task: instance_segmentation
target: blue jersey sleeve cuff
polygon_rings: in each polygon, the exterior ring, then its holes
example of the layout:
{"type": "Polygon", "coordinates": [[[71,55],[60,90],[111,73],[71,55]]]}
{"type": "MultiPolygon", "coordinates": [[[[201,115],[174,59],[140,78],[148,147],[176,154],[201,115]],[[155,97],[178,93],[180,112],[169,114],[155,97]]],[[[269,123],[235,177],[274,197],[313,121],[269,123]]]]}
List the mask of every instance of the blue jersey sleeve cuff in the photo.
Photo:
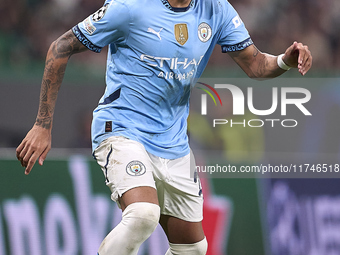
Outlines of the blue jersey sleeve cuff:
{"type": "Polygon", "coordinates": [[[84,34],[83,34],[78,25],[77,25],[73,27],[72,30],[74,34],[81,43],[90,50],[96,52],[96,53],[100,53],[102,48],[95,45],[90,41],[88,40],[84,34]]]}
{"type": "Polygon", "coordinates": [[[221,46],[222,50],[223,53],[232,52],[243,50],[251,45],[253,45],[253,42],[251,38],[250,37],[240,43],[233,45],[223,45],[221,46]]]}

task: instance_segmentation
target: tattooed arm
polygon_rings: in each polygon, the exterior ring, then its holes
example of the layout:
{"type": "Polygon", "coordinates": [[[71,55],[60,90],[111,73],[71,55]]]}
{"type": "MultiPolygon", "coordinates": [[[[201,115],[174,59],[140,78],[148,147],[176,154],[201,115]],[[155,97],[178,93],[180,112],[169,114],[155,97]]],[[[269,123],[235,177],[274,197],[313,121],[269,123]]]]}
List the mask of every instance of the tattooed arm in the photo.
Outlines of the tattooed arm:
{"type": "Polygon", "coordinates": [[[23,167],[25,167],[25,174],[29,174],[37,159],[39,158],[39,164],[42,165],[51,147],[51,132],[53,120],[53,116],[56,102],[59,89],[63,79],[68,60],[72,54],[79,53],[88,49],[80,43],[71,30],[70,30],[63,35],[51,44],[47,54],[43,78],[41,86],[39,108],[36,121],[33,127],[28,133],[16,150],[17,157],[23,167]]]}
{"type": "MultiPolygon", "coordinates": [[[[269,54],[263,53],[258,50],[254,44],[241,51],[228,53],[234,60],[246,73],[250,78],[273,78],[278,76],[286,72],[278,66],[277,61],[277,57],[269,54]]],[[[294,42],[286,51],[283,57],[283,60],[285,64],[291,67],[297,68],[301,75],[305,75],[311,67],[312,63],[312,57],[308,47],[300,43],[294,42]]]]}

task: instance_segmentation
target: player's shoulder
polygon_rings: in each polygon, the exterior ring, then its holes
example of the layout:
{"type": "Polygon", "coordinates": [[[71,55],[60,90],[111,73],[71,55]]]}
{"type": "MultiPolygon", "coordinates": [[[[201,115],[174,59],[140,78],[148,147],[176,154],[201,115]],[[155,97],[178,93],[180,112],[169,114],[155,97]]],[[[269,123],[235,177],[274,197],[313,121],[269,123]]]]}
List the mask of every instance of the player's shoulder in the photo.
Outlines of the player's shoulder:
{"type": "Polygon", "coordinates": [[[122,15],[123,16],[127,19],[135,16],[143,12],[143,6],[147,6],[146,0],[106,0],[104,4],[104,6],[108,11],[112,17],[109,18],[115,19],[120,18],[118,19],[122,19],[122,15]],[[120,15],[116,16],[118,12],[120,15]]]}
{"type": "Polygon", "coordinates": [[[204,9],[205,12],[213,13],[215,15],[219,14],[221,15],[226,14],[232,9],[233,9],[232,5],[226,0],[196,0],[199,7],[204,9]]]}
{"type": "MultiPolygon", "coordinates": [[[[148,3],[151,4],[148,1],[144,0],[106,0],[105,4],[106,3],[113,4],[117,3],[125,6],[129,8],[129,9],[133,9],[134,7],[138,8],[142,8],[144,4],[146,7],[148,3]]],[[[154,1],[156,0],[151,0],[154,1]]]]}

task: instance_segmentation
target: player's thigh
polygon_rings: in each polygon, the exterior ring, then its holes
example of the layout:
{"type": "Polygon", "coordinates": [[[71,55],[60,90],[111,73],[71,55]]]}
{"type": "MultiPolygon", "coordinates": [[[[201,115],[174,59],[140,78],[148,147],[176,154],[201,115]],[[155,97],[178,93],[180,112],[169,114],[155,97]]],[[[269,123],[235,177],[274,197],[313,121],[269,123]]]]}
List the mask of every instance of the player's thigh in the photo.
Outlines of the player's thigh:
{"type": "Polygon", "coordinates": [[[161,215],[160,219],[160,223],[163,229],[167,236],[169,242],[176,244],[189,244],[196,243],[204,239],[205,236],[203,231],[202,222],[191,222],[180,219],[172,216],[166,215],[161,215]]]}
{"type": "Polygon", "coordinates": [[[111,136],[100,144],[100,145],[95,151],[94,155],[102,169],[105,177],[106,185],[111,189],[111,197],[113,201],[117,202],[119,206],[123,209],[130,204],[136,202],[148,202],[158,204],[156,187],[153,175],[153,167],[151,163],[150,158],[144,147],[141,143],[122,137],[111,136]]]}
{"type": "Polygon", "coordinates": [[[194,165],[193,154],[189,154],[179,159],[163,161],[152,155],[151,158],[154,165],[156,185],[157,189],[159,202],[161,209],[161,217],[160,222],[167,236],[170,243],[179,244],[190,244],[198,242],[205,238],[201,222],[203,218],[203,196],[200,181],[197,175],[191,173],[191,166],[194,165]]]}
{"type": "Polygon", "coordinates": [[[158,201],[157,192],[155,188],[150,187],[146,186],[141,186],[143,187],[139,187],[133,188],[127,191],[121,196],[119,196],[118,201],[120,205],[122,210],[124,211],[127,206],[133,203],[140,202],[146,202],[155,204],[159,205],[158,201]]]}
{"type": "Polygon", "coordinates": [[[150,155],[152,161],[154,166],[154,174],[160,207],[161,207],[161,215],[167,215],[190,222],[200,222],[203,218],[203,197],[201,185],[199,178],[196,174],[191,173],[191,155],[188,154],[184,157],[172,160],[165,160],[154,155],[150,155]]]}

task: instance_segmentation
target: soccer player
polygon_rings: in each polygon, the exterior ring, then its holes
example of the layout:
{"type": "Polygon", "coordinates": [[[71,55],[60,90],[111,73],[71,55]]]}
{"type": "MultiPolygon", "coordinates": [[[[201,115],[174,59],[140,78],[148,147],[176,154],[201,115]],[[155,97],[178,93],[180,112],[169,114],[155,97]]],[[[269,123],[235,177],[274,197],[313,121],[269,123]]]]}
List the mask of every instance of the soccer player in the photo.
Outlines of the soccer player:
{"type": "Polygon", "coordinates": [[[260,52],[254,45],[242,21],[232,6],[225,0],[107,0],[102,8],[71,29],[51,44],[47,56],[41,89],[40,102],[37,118],[33,127],[16,150],[18,159],[25,168],[25,173],[29,174],[37,159],[41,166],[51,147],[51,133],[55,103],[69,57],[74,54],[88,50],[100,52],[103,47],[109,45],[106,75],[106,90],[93,114],[92,131],[93,154],[102,168],[106,182],[112,193],[111,198],[116,201],[123,211],[122,221],[107,236],[99,248],[99,255],[128,254],[137,254],[139,246],[149,237],[159,222],[167,235],[170,247],[166,254],[200,254],[206,254],[207,244],[201,224],[202,218],[203,199],[199,179],[190,175],[190,150],[186,133],[190,91],[203,71],[216,44],[222,45],[222,53],[228,53],[250,78],[269,78],[279,76],[294,66],[304,76],[310,68],[313,61],[308,47],[295,41],[281,56],[274,56],[260,52]]]}

